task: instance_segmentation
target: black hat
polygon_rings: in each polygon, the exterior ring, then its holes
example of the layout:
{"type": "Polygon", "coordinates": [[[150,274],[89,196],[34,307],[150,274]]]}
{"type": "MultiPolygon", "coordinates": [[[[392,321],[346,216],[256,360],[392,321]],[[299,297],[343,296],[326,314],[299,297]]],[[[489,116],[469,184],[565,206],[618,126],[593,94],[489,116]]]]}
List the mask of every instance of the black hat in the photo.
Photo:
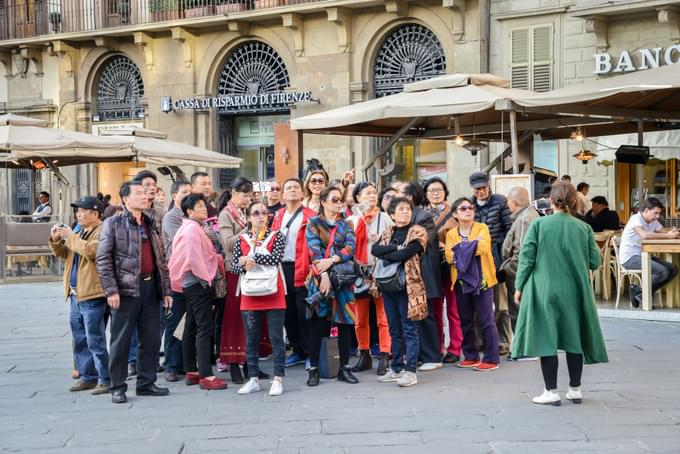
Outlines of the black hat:
{"type": "Polygon", "coordinates": [[[482,187],[488,186],[489,182],[489,177],[487,173],[481,172],[474,172],[469,178],[469,183],[474,189],[478,189],[482,187]]]}
{"type": "Polygon", "coordinates": [[[75,208],[79,208],[90,209],[98,211],[100,215],[104,213],[104,208],[102,202],[94,196],[86,196],[79,199],[70,205],[75,208]]]}

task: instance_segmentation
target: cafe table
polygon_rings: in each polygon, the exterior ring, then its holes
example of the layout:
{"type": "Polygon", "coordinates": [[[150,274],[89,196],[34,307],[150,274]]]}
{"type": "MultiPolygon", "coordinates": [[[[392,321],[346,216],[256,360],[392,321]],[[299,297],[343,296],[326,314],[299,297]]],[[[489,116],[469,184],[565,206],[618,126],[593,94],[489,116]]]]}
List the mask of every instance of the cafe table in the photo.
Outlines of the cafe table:
{"type": "MultiPolygon", "coordinates": [[[[662,255],[664,260],[672,261],[677,265],[680,252],[680,239],[654,239],[652,240],[642,240],[641,245],[642,251],[641,255],[642,269],[642,310],[649,311],[652,307],[651,263],[652,254],[662,255]]],[[[678,307],[680,304],[680,284],[679,279],[677,276],[673,281],[664,287],[666,304],[663,307],[678,307]]]]}

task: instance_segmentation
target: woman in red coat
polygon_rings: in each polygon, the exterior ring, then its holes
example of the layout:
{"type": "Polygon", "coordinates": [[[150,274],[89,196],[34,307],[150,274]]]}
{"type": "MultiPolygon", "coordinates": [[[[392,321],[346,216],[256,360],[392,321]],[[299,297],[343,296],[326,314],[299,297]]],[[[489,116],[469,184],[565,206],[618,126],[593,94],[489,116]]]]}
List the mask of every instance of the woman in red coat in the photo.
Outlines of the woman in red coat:
{"type": "Polygon", "coordinates": [[[258,267],[274,267],[277,278],[275,293],[259,296],[248,295],[244,286],[241,286],[241,297],[240,304],[246,340],[246,352],[249,381],[239,389],[238,394],[249,394],[260,390],[259,379],[259,345],[262,321],[266,317],[269,336],[272,343],[274,367],[274,378],[269,394],[273,396],[281,395],[283,391],[282,385],[285,372],[285,344],[283,332],[286,306],[284,285],[281,277],[280,266],[286,244],[284,235],[277,231],[272,232],[268,227],[268,210],[263,202],[254,202],[246,209],[248,224],[233,248],[232,272],[241,276],[241,283],[248,272],[258,267]]]}

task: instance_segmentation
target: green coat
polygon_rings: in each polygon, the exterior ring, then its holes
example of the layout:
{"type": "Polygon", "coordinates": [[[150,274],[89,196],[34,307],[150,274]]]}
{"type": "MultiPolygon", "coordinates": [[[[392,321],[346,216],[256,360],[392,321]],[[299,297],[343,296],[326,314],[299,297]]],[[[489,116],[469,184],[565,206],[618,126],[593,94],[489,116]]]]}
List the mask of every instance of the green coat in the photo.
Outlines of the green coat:
{"type": "Polygon", "coordinates": [[[586,364],[609,362],[598,318],[593,291],[590,284],[589,271],[599,268],[602,260],[591,227],[568,214],[557,213],[535,220],[530,226],[521,248],[515,286],[522,294],[512,349],[512,357],[531,356],[554,356],[559,349],[572,353],[582,353],[586,364]]]}

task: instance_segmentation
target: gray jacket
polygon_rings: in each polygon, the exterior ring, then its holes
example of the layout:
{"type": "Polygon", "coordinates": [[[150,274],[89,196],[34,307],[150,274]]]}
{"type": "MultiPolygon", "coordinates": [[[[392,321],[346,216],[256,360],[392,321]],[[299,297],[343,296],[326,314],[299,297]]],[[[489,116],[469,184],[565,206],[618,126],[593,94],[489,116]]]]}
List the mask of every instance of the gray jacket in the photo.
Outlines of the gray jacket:
{"type": "Polygon", "coordinates": [[[505,272],[508,277],[514,277],[517,272],[519,255],[522,243],[531,223],[541,215],[532,207],[530,206],[519,210],[510,215],[513,222],[511,227],[506,236],[502,246],[502,255],[503,261],[499,269],[505,272]]]}

